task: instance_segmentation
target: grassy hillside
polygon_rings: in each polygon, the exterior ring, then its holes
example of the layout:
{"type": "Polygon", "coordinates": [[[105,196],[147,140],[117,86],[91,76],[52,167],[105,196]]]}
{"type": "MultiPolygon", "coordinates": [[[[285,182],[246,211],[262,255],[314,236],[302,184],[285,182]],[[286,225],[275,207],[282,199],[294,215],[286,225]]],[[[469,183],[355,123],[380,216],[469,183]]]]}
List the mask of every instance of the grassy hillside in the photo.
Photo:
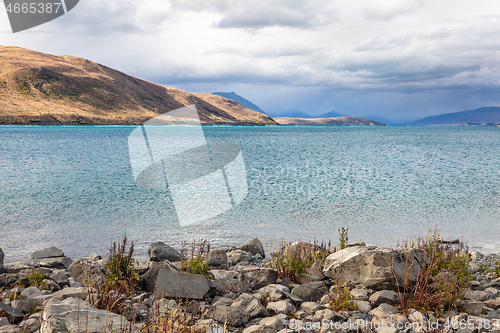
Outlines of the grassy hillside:
{"type": "Polygon", "coordinates": [[[278,125],[273,119],[261,113],[254,111],[224,97],[207,94],[194,94],[179,89],[163,86],[130,76],[114,69],[80,58],[69,56],[56,56],[15,47],[0,47],[0,124],[82,125],[138,125],[160,114],[188,105],[196,104],[202,124],[207,125],[278,125]]]}

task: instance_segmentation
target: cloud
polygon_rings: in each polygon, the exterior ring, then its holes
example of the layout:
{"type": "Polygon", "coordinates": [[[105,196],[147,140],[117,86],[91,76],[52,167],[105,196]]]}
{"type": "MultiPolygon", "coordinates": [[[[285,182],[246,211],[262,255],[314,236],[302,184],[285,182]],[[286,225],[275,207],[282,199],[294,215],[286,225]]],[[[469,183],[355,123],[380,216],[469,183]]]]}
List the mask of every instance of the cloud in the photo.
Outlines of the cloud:
{"type": "Polygon", "coordinates": [[[423,0],[362,0],[351,2],[336,0],[145,0],[140,2],[128,0],[86,0],[65,16],[33,30],[32,34],[4,35],[3,44],[16,45],[54,54],[68,54],[84,57],[155,82],[195,90],[201,87],[207,92],[243,86],[249,94],[264,102],[261,107],[298,109],[300,105],[335,108],[337,104],[346,108],[365,108],[371,112],[394,110],[404,104],[404,96],[422,96],[411,100],[420,113],[439,109],[424,101],[432,101],[442,106],[446,98],[455,98],[445,103],[456,105],[460,100],[469,108],[475,107],[474,103],[500,104],[500,99],[490,92],[499,89],[500,55],[500,39],[491,37],[500,35],[500,4],[495,0],[482,0],[472,5],[450,0],[435,1],[423,0]],[[467,91],[483,97],[465,98],[467,91]],[[399,103],[390,103],[388,98],[397,99],[399,103]],[[321,103],[310,102],[316,99],[324,99],[321,103]],[[355,96],[372,96],[368,100],[355,96]],[[49,29],[53,34],[42,34],[49,29]]]}
{"type": "Polygon", "coordinates": [[[279,26],[286,27],[308,28],[315,27],[328,23],[336,19],[337,15],[330,2],[325,0],[276,0],[272,1],[260,0],[250,0],[246,1],[230,0],[212,0],[204,1],[172,0],[172,4],[176,8],[194,11],[210,11],[220,13],[223,17],[214,25],[219,28],[245,28],[256,29],[279,26]]]}
{"type": "Polygon", "coordinates": [[[398,17],[412,12],[424,6],[425,3],[424,0],[407,0],[403,1],[397,0],[370,0],[365,2],[365,6],[362,10],[363,15],[365,19],[370,20],[374,20],[389,21],[393,20],[398,17]]]}

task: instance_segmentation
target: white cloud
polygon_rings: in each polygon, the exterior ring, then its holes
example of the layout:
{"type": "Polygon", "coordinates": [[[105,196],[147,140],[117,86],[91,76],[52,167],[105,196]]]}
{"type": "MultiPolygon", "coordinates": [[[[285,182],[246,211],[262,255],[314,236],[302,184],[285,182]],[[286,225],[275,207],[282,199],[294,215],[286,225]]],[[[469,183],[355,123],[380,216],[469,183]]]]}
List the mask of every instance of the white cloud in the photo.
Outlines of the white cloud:
{"type": "MultiPolygon", "coordinates": [[[[313,89],[320,91],[385,92],[392,94],[413,94],[447,90],[451,94],[438,94],[447,98],[459,89],[469,89],[485,96],[482,100],[494,104],[490,90],[498,88],[498,79],[500,52],[500,39],[494,37],[500,35],[500,3],[496,0],[476,0],[473,4],[464,0],[443,0],[439,1],[417,0],[400,1],[392,0],[361,0],[357,1],[323,0],[145,0],[138,2],[127,0],[85,0],[65,16],[28,33],[12,35],[2,34],[2,44],[16,45],[51,53],[81,56],[139,76],[165,84],[197,87],[202,82],[208,91],[211,83],[214,88],[244,85],[257,96],[254,90],[262,88],[262,94],[271,94],[269,87],[282,91],[304,91],[304,102],[313,89]]],[[[6,17],[0,17],[1,26],[6,26],[6,17]]],[[[344,94],[340,98],[350,98],[354,95],[344,94]]],[[[376,99],[378,103],[383,103],[383,99],[376,99]]],[[[267,103],[271,99],[262,97],[267,103]]]]}

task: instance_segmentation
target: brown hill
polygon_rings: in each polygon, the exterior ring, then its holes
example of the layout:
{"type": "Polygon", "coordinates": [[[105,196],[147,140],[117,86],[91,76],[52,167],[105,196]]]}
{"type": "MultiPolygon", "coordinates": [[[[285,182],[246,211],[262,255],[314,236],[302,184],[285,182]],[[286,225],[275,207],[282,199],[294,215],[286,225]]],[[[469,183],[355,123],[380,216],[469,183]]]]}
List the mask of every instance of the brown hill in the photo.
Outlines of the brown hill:
{"type": "Polygon", "coordinates": [[[188,105],[196,104],[202,125],[278,125],[275,121],[266,115],[252,110],[224,97],[207,94],[195,94],[171,87],[166,87],[130,76],[114,69],[84,59],[71,56],[55,56],[16,47],[0,47],[0,124],[59,125],[138,125],[160,114],[188,105]]]}
{"type": "Polygon", "coordinates": [[[278,117],[272,118],[277,122],[282,125],[287,126],[387,126],[387,124],[364,118],[359,117],[345,116],[340,117],[328,118],[300,118],[282,117],[278,117]]]}

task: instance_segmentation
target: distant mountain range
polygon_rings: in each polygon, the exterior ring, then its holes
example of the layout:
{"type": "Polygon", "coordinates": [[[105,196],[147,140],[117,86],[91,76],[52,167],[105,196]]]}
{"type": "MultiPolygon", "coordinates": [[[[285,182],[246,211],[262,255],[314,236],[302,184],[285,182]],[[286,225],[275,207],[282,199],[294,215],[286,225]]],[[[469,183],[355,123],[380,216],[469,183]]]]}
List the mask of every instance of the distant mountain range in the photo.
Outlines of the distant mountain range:
{"type": "Polygon", "coordinates": [[[358,117],[345,116],[341,117],[319,118],[303,118],[281,117],[274,117],[273,119],[283,126],[387,126],[387,124],[379,122],[369,119],[358,117]]]}
{"type": "Polygon", "coordinates": [[[500,123],[500,107],[484,107],[476,109],[458,112],[442,114],[434,116],[430,116],[407,124],[409,126],[459,126],[471,124],[482,124],[493,123],[497,124],[500,123]]]}
{"type": "Polygon", "coordinates": [[[278,117],[295,118],[327,118],[342,117],[347,115],[339,113],[334,110],[331,111],[323,114],[313,116],[303,111],[297,110],[295,111],[290,111],[277,115],[279,114],[270,115],[274,118],[278,117]]]}

